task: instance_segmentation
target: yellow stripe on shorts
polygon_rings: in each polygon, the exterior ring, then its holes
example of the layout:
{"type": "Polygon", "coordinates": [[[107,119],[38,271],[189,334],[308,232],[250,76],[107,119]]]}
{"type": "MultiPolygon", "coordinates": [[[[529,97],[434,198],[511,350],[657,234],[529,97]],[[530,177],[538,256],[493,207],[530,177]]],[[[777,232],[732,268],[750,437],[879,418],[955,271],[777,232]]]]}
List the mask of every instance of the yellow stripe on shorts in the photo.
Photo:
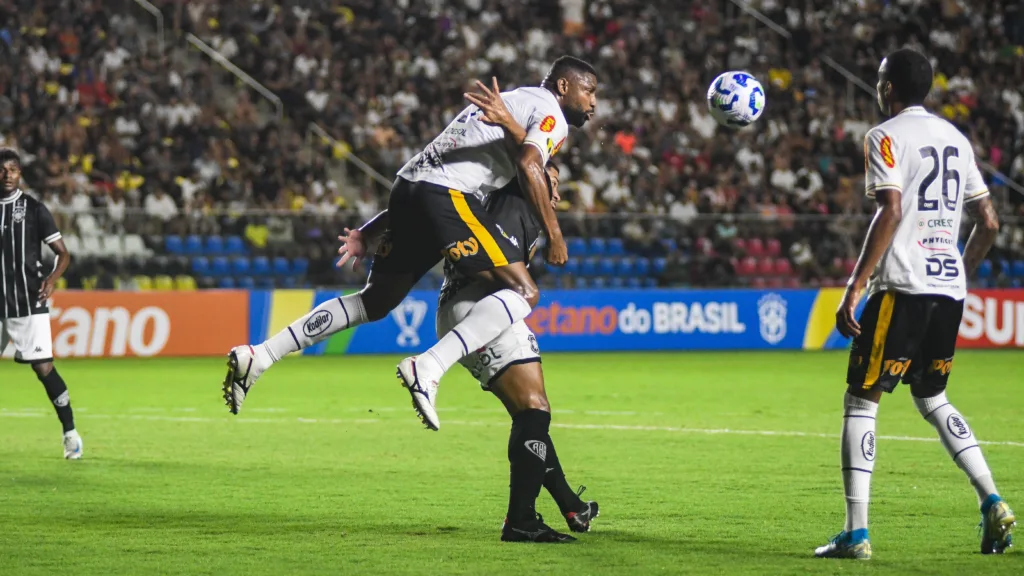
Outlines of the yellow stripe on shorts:
{"type": "Polygon", "coordinates": [[[463,193],[453,189],[448,189],[456,210],[463,222],[468,226],[474,237],[476,237],[495,267],[507,266],[508,262],[504,254],[490,233],[479,221],[473,213],[467,202],[463,193]]]}
{"type": "Polygon", "coordinates": [[[883,296],[878,313],[868,365],[863,388],[870,389],[877,381],[880,376],[884,354],[887,335],[891,323],[896,293],[887,291],[883,296]]]}

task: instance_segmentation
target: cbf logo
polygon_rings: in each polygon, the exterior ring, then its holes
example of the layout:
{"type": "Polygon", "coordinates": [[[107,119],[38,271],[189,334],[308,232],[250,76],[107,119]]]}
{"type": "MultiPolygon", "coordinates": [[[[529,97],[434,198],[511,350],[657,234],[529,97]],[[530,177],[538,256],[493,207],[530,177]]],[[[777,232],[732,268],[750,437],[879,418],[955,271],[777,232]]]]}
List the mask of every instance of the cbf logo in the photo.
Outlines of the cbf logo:
{"type": "Polygon", "coordinates": [[[22,200],[15,202],[12,210],[13,212],[13,223],[19,223],[23,221],[25,217],[26,211],[26,202],[22,200]]]}
{"type": "Polygon", "coordinates": [[[769,344],[776,345],[785,338],[787,330],[787,302],[781,295],[774,293],[767,293],[758,302],[758,312],[761,337],[769,344]]]}
{"type": "Polygon", "coordinates": [[[426,316],[428,309],[428,302],[412,298],[407,298],[392,311],[391,315],[400,331],[396,341],[400,347],[417,347],[421,344],[418,331],[426,316]]]}

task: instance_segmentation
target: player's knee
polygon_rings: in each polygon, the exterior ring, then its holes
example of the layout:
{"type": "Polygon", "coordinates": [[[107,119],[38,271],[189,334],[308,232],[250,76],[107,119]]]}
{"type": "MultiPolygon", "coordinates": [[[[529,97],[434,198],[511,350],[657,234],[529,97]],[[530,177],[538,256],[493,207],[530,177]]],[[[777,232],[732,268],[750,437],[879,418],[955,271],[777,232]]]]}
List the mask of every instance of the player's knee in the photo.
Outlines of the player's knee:
{"type": "Polygon", "coordinates": [[[511,287],[511,288],[523,298],[529,305],[531,309],[536,307],[539,302],[540,293],[538,287],[532,282],[518,283],[511,287]]]}
{"type": "Polygon", "coordinates": [[[550,406],[545,394],[541,393],[530,393],[519,398],[517,404],[516,409],[512,415],[513,416],[526,410],[538,410],[546,412],[550,412],[550,406]]]}
{"type": "Polygon", "coordinates": [[[44,378],[51,373],[54,367],[53,363],[48,361],[49,362],[36,363],[32,364],[32,368],[35,373],[40,380],[44,378]]]}

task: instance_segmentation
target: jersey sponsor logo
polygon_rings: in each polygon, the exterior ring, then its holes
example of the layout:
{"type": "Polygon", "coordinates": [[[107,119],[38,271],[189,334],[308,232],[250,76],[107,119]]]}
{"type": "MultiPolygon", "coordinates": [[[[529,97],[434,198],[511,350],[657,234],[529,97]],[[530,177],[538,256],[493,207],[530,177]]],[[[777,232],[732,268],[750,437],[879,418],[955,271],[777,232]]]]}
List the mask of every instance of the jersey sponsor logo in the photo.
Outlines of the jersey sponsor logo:
{"type": "Polygon", "coordinates": [[[395,340],[399,347],[418,347],[420,343],[419,330],[426,316],[428,309],[428,302],[410,297],[402,301],[391,313],[391,317],[399,329],[399,334],[395,340]]]}
{"type": "Polygon", "coordinates": [[[892,139],[888,136],[884,136],[880,143],[880,153],[883,161],[888,168],[895,168],[895,161],[892,149],[892,139]]]}
{"type": "Polygon", "coordinates": [[[956,240],[950,231],[941,230],[918,241],[918,245],[924,249],[935,252],[944,252],[952,250],[956,247],[956,240]]]}
{"type": "Polygon", "coordinates": [[[964,312],[959,331],[958,345],[977,348],[1016,347],[1024,347],[1024,290],[981,290],[969,292],[964,302],[964,312]]]}
{"type": "Polygon", "coordinates": [[[442,250],[443,257],[454,263],[459,261],[464,257],[469,257],[477,254],[479,250],[479,242],[473,237],[463,241],[454,242],[442,250]]]}
{"type": "Polygon", "coordinates": [[[887,375],[894,377],[904,377],[909,368],[911,363],[911,360],[907,358],[902,358],[895,360],[886,360],[883,364],[882,371],[882,375],[887,375]]]}
{"type": "MultiPolygon", "coordinates": [[[[952,282],[960,279],[960,269],[957,259],[951,256],[932,256],[925,259],[925,273],[929,278],[941,282],[952,282]]],[[[936,285],[928,284],[933,287],[942,285],[936,285]]]]}
{"type": "Polygon", "coordinates": [[[868,431],[862,436],[861,446],[863,457],[868,461],[872,461],[875,459],[876,447],[876,442],[874,433],[872,431],[868,431]]]}
{"type": "Polygon", "coordinates": [[[549,115],[544,118],[540,123],[539,128],[542,132],[549,133],[553,131],[557,123],[554,117],[549,115]]]}
{"type": "Polygon", "coordinates": [[[955,436],[960,439],[967,439],[971,437],[972,433],[969,427],[961,415],[954,413],[947,416],[947,429],[955,436]]]}
{"type": "Polygon", "coordinates": [[[943,376],[947,376],[951,371],[953,359],[949,358],[947,359],[934,359],[925,371],[930,374],[940,374],[943,376]]]}
{"type": "Polygon", "coordinates": [[[786,316],[787,312],[787,301],[780,295],[776,293],[769,293],[758,300],[758,312],[761,337],[769,344],[776,345],[785,338],[787,330],[786,316]]]}
{"type": "Polygon", "coordinates": [[[330,311],[324,310],[309,318],[303,325],[303,334],[310,338],[314,338],[324,333],[329,329],[333,322],[333,316],[330,311]]]}

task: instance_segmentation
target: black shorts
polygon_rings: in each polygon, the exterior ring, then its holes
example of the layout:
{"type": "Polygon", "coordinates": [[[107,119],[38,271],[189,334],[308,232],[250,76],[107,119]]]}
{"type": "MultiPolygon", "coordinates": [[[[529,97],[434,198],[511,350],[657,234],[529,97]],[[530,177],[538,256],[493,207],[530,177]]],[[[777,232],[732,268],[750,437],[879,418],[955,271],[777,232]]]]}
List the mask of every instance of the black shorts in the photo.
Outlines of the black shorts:
{"type": "Polygon", "coordinates": [[[463,274],[469,276],[484,271],[523,261],[521,251],[501,230],[479,200],[475,196],[426,182],[411,182],[398,177],[392,189],[388,204],[389,229],[373,260],[372,271],[388,274],[412,274],[419,278],[444,258],[450,262],[463,274]]]}
{"type": "Polygon", "coordinates": [[[859,319],[862,332],[852,342],[847,378],[848,385],[865,389],[880,388],[886,392],[892,392],[901,381],[912,386],[912,393],[924,397],[933,396],[945,390],[951,369],[963,308],[963,301],[937,295],[913,295],[891,292],[873,294],[866,304],[859,319]]]}

